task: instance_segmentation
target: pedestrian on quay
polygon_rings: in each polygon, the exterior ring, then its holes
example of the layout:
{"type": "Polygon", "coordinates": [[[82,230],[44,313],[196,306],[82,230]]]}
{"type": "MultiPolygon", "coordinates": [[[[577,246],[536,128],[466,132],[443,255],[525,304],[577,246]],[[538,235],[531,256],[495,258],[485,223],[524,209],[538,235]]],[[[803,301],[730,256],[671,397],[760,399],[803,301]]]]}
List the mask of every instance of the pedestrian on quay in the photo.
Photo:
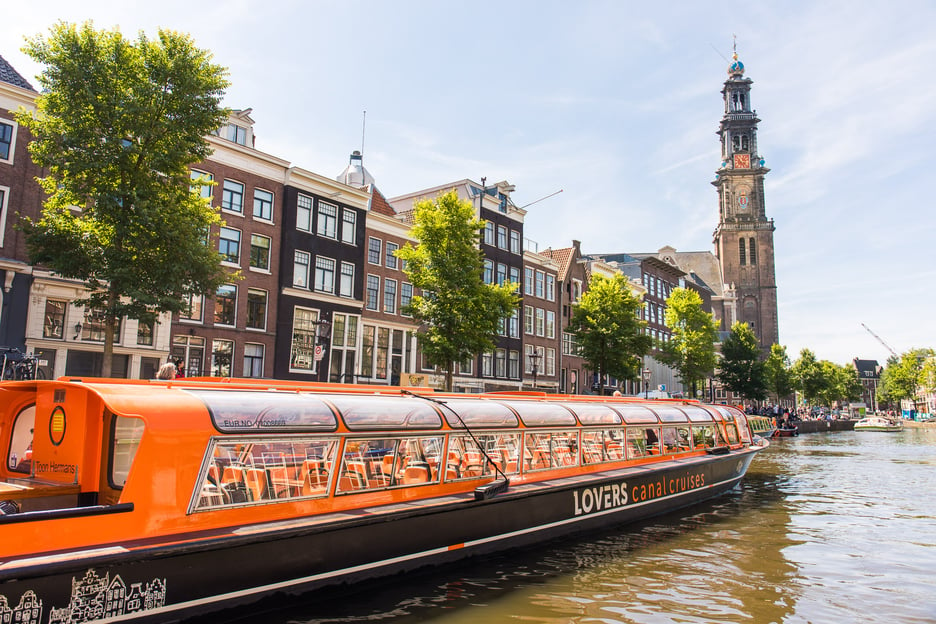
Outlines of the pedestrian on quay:
{"type": "Polygon", "coordinates": [[[161,380],[170,380],[176,378],[176,365],[172,362],[166,362],[161,366],[156,375],[156,379],[161,380]]]}

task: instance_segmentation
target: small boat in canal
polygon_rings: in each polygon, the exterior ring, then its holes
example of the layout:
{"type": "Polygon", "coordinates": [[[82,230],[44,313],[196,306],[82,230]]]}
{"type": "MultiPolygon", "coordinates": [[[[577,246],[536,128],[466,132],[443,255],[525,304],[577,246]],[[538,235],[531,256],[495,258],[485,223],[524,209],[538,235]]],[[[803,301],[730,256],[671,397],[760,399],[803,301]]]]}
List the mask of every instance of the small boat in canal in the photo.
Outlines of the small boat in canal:
{"type": "Polygon", "coordinates": [[[775,432],[773,437],[794,437],[799,435],[798,427],[795,425],[785,425],[777,428],[775,432]]]}
{"type": "Polygon", "coordinates": [[[747,418],[752,434],[767,439],[771,438],[777,430],[777,427],[773,418],[765,416],[753,415],[747,415],[747,418]]]}
{"type": "Polygon", "coordinates": [[[854,426],[854,431],[898,432],[902,430],[902,423],[898,420],[877,416],[872,416],[857,421],[854,426]]]}
{"type": "Polygon", "coordinates": [[[737,486],[765,440],[754,443],[745,415],[735,408],[688,401],[546,395],[541,393],[445,394],[425,389],[247,380],[199,379],[156,381],[63,378],[55,381],[0,382],[0,448],[6,450],[0,480],[0,621],[20,624],[133,621],[173,621],[271,597],[306,592],[525,545],[564,534],[636,521],[713,498],[737,486]]]}

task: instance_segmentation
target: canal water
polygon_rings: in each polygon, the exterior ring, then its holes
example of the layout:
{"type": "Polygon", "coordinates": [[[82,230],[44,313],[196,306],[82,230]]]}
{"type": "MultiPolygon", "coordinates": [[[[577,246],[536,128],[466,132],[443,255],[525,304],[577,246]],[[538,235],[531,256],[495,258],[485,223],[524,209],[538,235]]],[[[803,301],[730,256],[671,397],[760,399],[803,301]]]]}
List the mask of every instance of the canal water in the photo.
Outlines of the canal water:
{"type": "Polygon", "coordinates": [[[848,432],[813,434],[777,440],[755,459],[742,487],[710,503],[627,527],[550,542],[537,547],[361,586],[351,593],[294,604],[285,609],[245,616],[244,621],[283,624],[374,622],[453,624],[510,622],[556,624],[569,623],[865,622],[936,623],[936,428],[917,428],[896,433],[848,432]]]}

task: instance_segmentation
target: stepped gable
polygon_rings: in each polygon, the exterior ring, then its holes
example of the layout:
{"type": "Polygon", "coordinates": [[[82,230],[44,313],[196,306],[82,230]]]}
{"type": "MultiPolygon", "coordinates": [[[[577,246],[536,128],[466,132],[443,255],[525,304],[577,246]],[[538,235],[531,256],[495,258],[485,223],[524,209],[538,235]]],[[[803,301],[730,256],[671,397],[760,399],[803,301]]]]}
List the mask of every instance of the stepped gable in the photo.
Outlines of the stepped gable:
{"type": "Polygon", "coordinates": [[[396,217],[397,215],[395,211],[384,196],[375,185],[371,185],[371,198],[370,211],[387,216],[396,217]]]}
{"type": "Polygon", "coordinates": [[[36,91],[28,81],[24,78],[0,55],[0,81],[34,92],[36,91]]]}

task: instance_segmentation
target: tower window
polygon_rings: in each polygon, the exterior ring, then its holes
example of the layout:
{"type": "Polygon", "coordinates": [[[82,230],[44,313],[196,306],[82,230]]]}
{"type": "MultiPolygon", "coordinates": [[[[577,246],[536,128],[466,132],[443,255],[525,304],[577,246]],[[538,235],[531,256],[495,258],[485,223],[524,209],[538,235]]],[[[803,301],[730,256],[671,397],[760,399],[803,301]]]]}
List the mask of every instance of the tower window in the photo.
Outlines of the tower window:
{"type": "Polygon", "coordinates": [[[741,267],[746,265],[745,238],[739,238],[739,259],[741,267]]]}
{"type": "Polygon", "coordinates": [[[755,238],[751,237],[749,240],[749,255],[750,265],[756,265],[756,255],[755,238]]]}

